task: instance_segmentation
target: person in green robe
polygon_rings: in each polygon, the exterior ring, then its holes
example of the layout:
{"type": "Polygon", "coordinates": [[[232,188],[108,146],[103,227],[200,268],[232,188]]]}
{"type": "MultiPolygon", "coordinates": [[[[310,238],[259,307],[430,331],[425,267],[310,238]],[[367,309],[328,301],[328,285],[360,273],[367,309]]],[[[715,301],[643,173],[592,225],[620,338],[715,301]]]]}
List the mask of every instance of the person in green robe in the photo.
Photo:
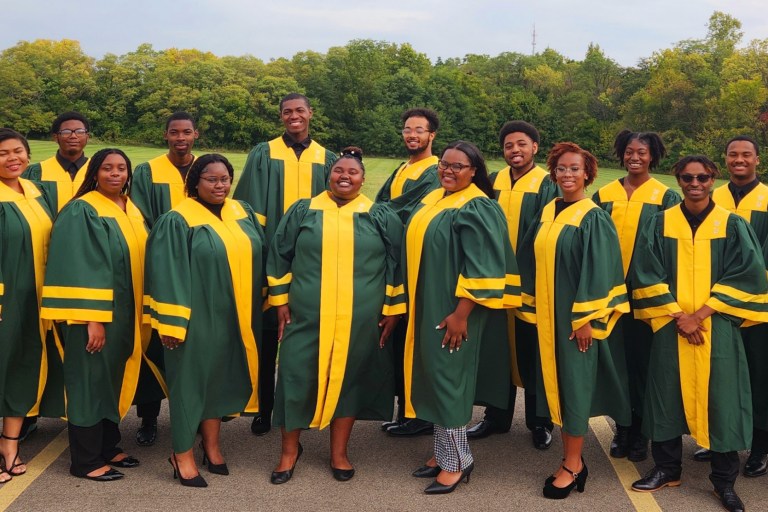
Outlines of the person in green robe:
{"type": "Polygon", "coordinates": [[[520,306],[520,278],[509,238],[505,216],[494,197],[483,156],[474,144],[457,140],[446,147],[437,165],[442,188],[429,193],[413,212],[406,227],[403,262],[409,310],[404,363],[405,381],[405,415],[434,422],[435,455],[412,474],[417,477],[437,477],[424,491],[428,494],[451,493],[461,480],[468,479],[475,465],[466,436],[466,426],[471,418],[478,379],[479,358],[490,310],[520,306]]]}
{"type": "Polygon", "coordinates": [[[24,417],[38,416],[47,381],[48,350],[52,349],[46,343],[47,323],[40,318],[40,302],[47,249],[52,223],[52,213],[44,195],[34,183],[20,177],[29,163],[29,144],[22,135],[9,128],[0,128],[0,329],[0,416],[4,419],[0,439],[0,484],[25,473],[27,469],[19,454],[19,441],[24,417]]]}
{"type": "MultiPolygon", "coordinates": [[[[514,412],[518,387],[524,388],[525,414],[525,424],[532,434],[533,447],[543,450],[551,446],[553,425],[548,415],[538,416],[536,410],[536,363],[538,347],[536,326],[515,318],[518,310],[493,311],[494,331],[507,333],[506,337],[494,335],[481,348],[481,365],[485,362],[498,364],[509,363],[509,378],[496,382],[478,382],[478,388],[509,389],[509,394],[506,404],[502,407],[487,405],[483,419],[467,431],[468,439],[480,439],[492,434],[505,433],[510,430],[514,412]],[[503,342],[506,346],[498,346],[497,342],[503,342]],[[503,357],[508,352],[510,357],[503,357]]],[[[504,123],[499,134],[499,140],[507,167],[490,175],[496,199],[506,215],[511,246],[519,258],[520,243],[536,215],[553,199],[560,194],[557,185],[551,180],[547,171],[536,164],[534,158],[539,149],[540,135],[536,127],[524,121],[515,120],[504,123]]],[[[479,375],[481,379],[494,375],[501,377],[506,373],[481,371],[479,375]]]]}
{"type": "MultiPolygon", "coordinates": [[[[178,111],[167,118],[163,135],[168,145],[168,152],[149,161],[138,165],[134,169],[130,193],[131,199],[141,211],[151,231],[160,215],[166,213],[185,199],[184,182],[188,171],[195,159],[192,151],[195,141],[199,136],[193,117],[188,112],[178,111]]],[[[149,343],[145,348],[135,402],[137,415],[141,420],[141,424],[136,433],[136,443],[141,446],[150,446],[155,443],[157,436],[157,419],[160,413],[161,401],[167,394],[167,386],[164,379],[163,349],[156,331],[153,330],[149,343]]]]}
{"type": "MultiPolygon", "coordinates": [[[[614,152],[621,164],[627,171],[627,175],[602,187],[593,195],[592,200],[611,215],[619,237],[624,274],[627,283],[628,293],[631,297],[632,285],[628,279],[638,234],[653,215],[679,203],[681,199],[678,193],[652,177],[651,173],[666,155],[666,149],[660,136],[653,132],[635,132],[624,130],[617,135],[614,144],[614,152]]],[[[610,336],[620,341],[614,345],[618,348],[623,345],[627,370],[632,414],[631,425],[616,424],[616,432],[609,449],[610,457],[627,459],[633,462],[646,460],[648,452],[648,440],[642,433],[642,411],[652,336],[650,326],[630,314],[623,316],[610,336]]]]}
{"type": "Polygon", "coordinates": [[[300,442],[301,429],[330,427],[330,464],[334,478],[343,482],[353,477],[355,471],[348,458],[347,445],[356,419],[381,420],[390,417],[394,394],[394,383],[391,345],[385,344],[400,316],[406,312],[405,296],[398,264],[402,235],[402,223],[391,208],[383,204],[374,203],[360,192],[366,175],[361,150],[355,146],[343,149],[331,170],[328,189],[311,199],[298,200],[288,211],[277,228],[268,259],[269,303],[277,308],[280,355],[273,422],[281,427],[282,448],[280,461],[270,478],[274,485],[289,481],[302,450],[300,442]]]}
{"type": "MultiPolygon", "coordinates": [[[[725,161],[729,174],[729,182],[713,190],[712,199],[716,204],[744,218],[753,229],[764,251],[768,251],[768,186],[760,182],[757,173],[757,167],[760,163],[758,143],[751,136],[735,136],[727,142],[725,149],[725,161]]],[[[763,323],[748,327],[741,328],[741,332],[750,373],[753,413],[753,433],[749,456],[744,467],[744,475],[750,477],[762,476],[768,473],[768,373],[765,366],[768,361],[768,324],[763,323]]],[[[706,454],[706,448],[697,452],[699,461],[702,454],[706,454]]]]}
{"type": "Polygon", "coordinates": [[[711,450],[711,481],[723,505],[730,511],[743,510],[743,504],[733,489],[739,468],[738,451],[750,447],[753,424],[749,371],[739,328],[768,320],[768,283],[760,245],[746,220],[715,204],[710,195],[719,169],[705,156],[688,156],[677,162],[673,169],[684,196],[682,204],[655,215],[640,235],[632,270],[634,317],[648,321],[654,332],[643,416],[643,431],[650,439],[655,466],[641,479],[632,484],[634,491],[653,492],[667,486],[679,486],[682,467],[682,435],[690,434],[700,446],[711,450]]]}
{"type": "Polygon", "coordinates": [[[570,142],[563,142],[555,145],[548,154],[547,163],[551,178],[560,188],[563,196],[550,202],[535,219],[522,241],[519,260],[523,282],[523,305],[520,318],[538,326],[540,371],[537,380],[538,411],[548,411],[553,423],[560,426],[563,443],[563,461],[558,470],[545,480],[543,494],[547,499],[564,499],[575,488],[580,492],[584,491],[588,470],[582,456],[584,437],[588,433],[590,416],[609,414],[620,423],[629,424],[630,415],[624,358],[617,363],[615,342],[610,341],[609,336],[620,316],[629,311],[618,236],[610,216],[586,196],[586,188],[597,177],[597,161],[591,153],[570,142]]]}
{"type": "MultiPolygon", "coordinates": [[[[376,195],[375,202],[387,204],[394,210],[405,224],[413,210],[427,193],[441,187],[437,174],[437,157],[432,152],[433,143],[439,128],[439,117],[435,111],[425,108],[413,108],[405,111],[400,118],[403,124],[401,132],[404,144],[409,155],[408,161],[402,163],[388,178],[376,195]]],[[[431,423],[418,418],[405,419],[404,402],[404,377],[402,369],[407,322],[398,322],[392,335],[391,342],[394,351],[397,404],[394,421],[388,421],[382,424],[382,430],[395,437],[404,437],[422,434],[432,434],[433,427],[431,423]]]]}
{"type": "Polygon", "coordinates": [[[139,465],[139,460],[125,453],[118,445],[121,439],[118,424],[133,403],[144,344],[150,329],[142,324],[144,253],[148,233],[142,214],[128,197],[131,174],[130,160],[120,149],[107,148],[96,153],[89,162],[82,186],[57,217],[52,230],[42,298],[41,316],[56,323],[64,343],[63,368],[67,399],[66,409],[71,457],[70,474],[98,481],[111,481],[125,476],[114,468],[130,468],[139,465]]]}
{"type": "MultiPolygon", "coordinates": [[[[267,142],[258,143],[251,151],[233,194],[234,199],[248,202],[265,231],[265,246],[269,247],[280,220],[295,201],[313,197],[325,190],[331,166],[336,156],[309,137],[309,128],[313,113],[308,97],[298,93],[290,93],[280,100],[280,117],[285,129],[283,135],[267,142]]],[[[275,384],[275,367],[278,346],[277,333],[277,319],[274,310],[265,312],[261,338],[260,367],[260,413],[254,417],[251,428],[254,435],[265,435],[271,428],[271,416],[274,402],[275,384]]]]}
{"type": "Polygon", "coordinates": [[[256,414],[259,410],[258,391],[258,337],[261,332],[264,253],[263,230],[247,203],[227,199],[234,176],[234,169],[226,158],[217,154],[208,154],[197,159],[188,172],[186,183],[187,199],[159,218],[150,236],[147,247],[145,314],[150,318],[152,327],[157,330],[166,349],[164,356],[168,386],[173,449],[172,464],[183,486],[203,487],[207,485],[194,463],[193,446],[198,430],[202,436],[203,462],[211,473],[227,475],[229,471],[220,449],[219,434],[222,417],[242,413],[256,414]]]}

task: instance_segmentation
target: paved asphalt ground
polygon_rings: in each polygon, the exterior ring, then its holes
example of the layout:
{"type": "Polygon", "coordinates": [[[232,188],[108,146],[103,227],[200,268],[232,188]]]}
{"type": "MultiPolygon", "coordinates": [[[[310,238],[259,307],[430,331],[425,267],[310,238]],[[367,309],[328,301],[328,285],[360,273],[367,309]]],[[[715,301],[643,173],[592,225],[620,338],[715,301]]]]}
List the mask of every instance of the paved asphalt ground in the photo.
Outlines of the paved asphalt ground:
{"type": "MultiPolygon", "coordinates": [[[[158,441],[154,447],[142,448],[135,445],[134,435],[139,423],[132,410],[121,425],[124,450],[142,460],[139,468],[123,470],[127,477],[117,482],[99,483],[70,477],[66,430],[63,421],[42,419],[38,431],[21,447],[29,472],[0,487],[0,511],[102,511],[106,510],[147,511],[399,511],[518,511],[691,511],[702,512],[723,510],[708,481],[709,465],[691,460],[695,446],[691,439],[685,439],[683,485],[648,495],[629,490],[630,483],[653,466],[650,460],[637,464],[608,458],[607,451],[613,434],[609,420],[593,418],[591,432],[586,440],[584,456],[590,471],[584,494],[573,492],[569,498],[560,502],[542,498],[543,480],[557,468],[562,455],[558,432],[549,451],[535,450],[523,422],[521,394],[511,432],[472,442],[476,468],[468,485],[462,483],[452,495],[427,496],[422,493],[429,480],[412,478],[409,473],[429,458],[432,436],[396,440],[382,433],[377,422],[359,422],[353,431],[349,455],[358,472],[350,482],[335,482],[329,468],[328,431],[306,431],[301,438],[305,449],[291,481],[278,487],[269,483],[269,475],[279,458],[280,436],[277,430],[259,438],[250,434],[250,418],[240,418],[223,425],[222,436],[223,449],[231,476],[212,475],[201,467],[201,473],[209,483],[208,489],[185,488],[171,478],[168,412],[165,404],[161,414],[158,441]]],[[[749,511],[768,510],[768,476],[752,479],[740,477],[735,486],[749,511]]],[[[475,421],[481,417],[482,409],[475,408],[475,421]]],[[[195,448],[196,457],[200,462],[200,449],[195,448]]]]}

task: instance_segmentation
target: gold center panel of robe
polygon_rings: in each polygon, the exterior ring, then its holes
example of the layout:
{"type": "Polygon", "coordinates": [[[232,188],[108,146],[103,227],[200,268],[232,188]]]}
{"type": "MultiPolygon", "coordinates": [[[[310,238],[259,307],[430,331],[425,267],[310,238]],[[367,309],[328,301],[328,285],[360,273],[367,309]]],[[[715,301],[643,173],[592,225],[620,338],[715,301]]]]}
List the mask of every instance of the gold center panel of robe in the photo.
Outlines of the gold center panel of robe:
{"type": "Polygon", "coordinates": [[[406,234],[407,268],[407,274],[409,310],[404,359],[405,416],[411,418],[418,417],[411,400],[414,354],[416,303],[416,287],[418,279],[425,234],[431,222],[445,210],[460,208],[470,200],[479,197],[485,197],[484,193],[472,183],[466,188],[446,196],[444,188],[439,188],[429,193],[422,201],[424,206],[414,213],[409,223],[406,234]]]}
{"type": "Polygon", "coordinates": [[[174,209],[184,217],[190,227],[203,226],[210,227],[221,240],[225,248],[234,292],[235,308],[246,357],[249,374],[253,387],[244,413],[259,413],[258,390],[258,351],[256,337],[252,327],[253,273],[253,259],[252,242],[237,221],[247,218],[247,213],[236,200],[226,199],[221,212],[221,220],[194,199],[187,199],[174,209]]]}
{"type": "MultiPolygon", "coordinates": [[[[52,221],[49,215],[38,200],[42,194],[32,182],[21,178],[19,181],[24,193],[20,194],[4,184],[0,183],[0,202],[13,202],[27,222],[29,228],[34,262],[36,293],[38,308],[42,306],[42,298],[43,280],[48,249],[48,243],[52,227],[52,221]]],[[[46,334],[52,323],[44,320],[38,315],[38,321],[42,351],[37,396],[35,403],[32,408],[28,411],[27,416],[36,416],[39,412],[39,407],[47,380],[47,359],[46,334]]]]}
{"type": "Polygon", "coordinates": [[[62,168],[55,156],[40,163],[41,167],[41,182],[56,182],[57,204],[58,212],[70,200],[79,189],[84,181],[90,159],[80,168],[73,179],[69,173],[62,168]]]}
{"type": "Polygon", "coordinates": [[[283,214],[285,214],[292,204],[298,200],[312,197],[313,171],[313,164],[325,165],[325,149],[313,141],[301,154],[298,159],[293,149],[286,146],[281,137],[269,141],[270,159],[283,161],[283,214]]]}
{"type": "MultiPolygon", "coordinates": [[[[167,185],[169,190],[171,208],[174,208],[184,200],[186,196],[184,190],[184,181],[178,169],[170,160],[166,154],[149,161],[152,183],[156,185],[160,184],[167,185]]],[[[197,159],[193,156],[192,163],[197,159]]]]}
{"type": "Polygon", "coordinates": [[[408,180],[417,180],[423,173],[426,169],[432,166],[437,165],[439,158],[433,155],[418,161],[412,164],[403,163],[397,171],[390,188],[390,199],[394,199],[402,195],[404,190],[405,185],[408,180]]]}

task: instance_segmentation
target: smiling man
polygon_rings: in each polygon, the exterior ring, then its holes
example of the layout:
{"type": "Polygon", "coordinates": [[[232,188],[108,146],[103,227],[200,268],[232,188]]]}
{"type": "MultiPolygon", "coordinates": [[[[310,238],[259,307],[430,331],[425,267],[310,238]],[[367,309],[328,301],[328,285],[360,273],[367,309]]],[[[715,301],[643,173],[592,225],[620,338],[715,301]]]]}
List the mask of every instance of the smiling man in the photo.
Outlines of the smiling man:
{"type": "MultiPolygon", "coordinates": [[[[267,142],[260,143],[253,148],[247,159],[245,167],[233,195],[235,199],[246,201],[250,204],[265,231],[265,247],[269,246],[280,220],[291,205],[299,199],[311,198],[326,189],[331,166],[336,159],[335,155],[310,138],[309,131],[313,113],[308,97],[298,93],[290,93],[280,101],[280,117],[285,129],[282,135],[267,142]]],[[[273,309],[264,315],[264,329],[261,334],[259,360],[259,413],[252,422],[251,429],[255,435],[265,435],[271,428],[271,415],[274,403],[275,363],[277,352],[277,320],[273,309]]]]}

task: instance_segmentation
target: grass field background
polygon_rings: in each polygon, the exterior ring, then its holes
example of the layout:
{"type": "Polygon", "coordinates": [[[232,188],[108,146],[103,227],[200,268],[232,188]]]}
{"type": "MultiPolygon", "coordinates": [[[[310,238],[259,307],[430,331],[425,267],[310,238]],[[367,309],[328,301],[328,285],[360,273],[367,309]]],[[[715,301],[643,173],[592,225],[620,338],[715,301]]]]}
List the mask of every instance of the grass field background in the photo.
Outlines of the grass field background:
{"type": "MultiPolygon", "coordinates": [[[[369,157],[364,160],[366,167],[366,181],[363,187],[363,193],[372,199],[387,178],[400,164],[405,158],[405,154],[402,159],[380,158],[369,157]]],[[[86,154],[90,156],[100,149],[107,147],[118,147],[126,153],[134,166],[165,153],[168,148],[136,146],[90,143],[86,149],[86,154]]],[[[56,144],[50,141],[30,141],[32,155],[31,164],[48,158],[54,154],[58,148],[56,144]]],[[[605,184],[625,175],[626,171],[622,169],[599,168],[597,180],[589,187],[589,195],[605,184]]],[[[231,162],[236,171],[235,183],[245,164],[247,152],[222,152],[231,162]]],[[[665,174],[654,174],[657,179],[673,189],[680,190],[673,176],[665,174]]],[[[501,158],[487,160],[489,172],[496,171],[506,166],[501,158]]],[[[207,152],[198,150],[194,154],[201,155],[207,152]]],[[[719,179],[717,186],[725,182],[719,179]]]]}

